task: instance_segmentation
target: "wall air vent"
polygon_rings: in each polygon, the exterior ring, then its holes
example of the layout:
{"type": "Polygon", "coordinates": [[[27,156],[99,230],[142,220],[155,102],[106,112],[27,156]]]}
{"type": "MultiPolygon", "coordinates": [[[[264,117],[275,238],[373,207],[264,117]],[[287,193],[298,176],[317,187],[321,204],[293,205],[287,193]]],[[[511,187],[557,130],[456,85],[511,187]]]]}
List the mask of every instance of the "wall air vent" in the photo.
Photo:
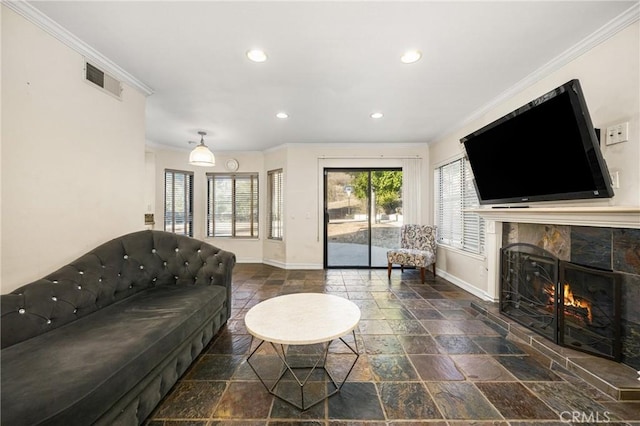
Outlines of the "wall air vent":
{"type": "Polygon", "coordinates": [[[121,99],[122,91],[122,84],[121,82],[90,63],[85,61],[85,80],[97,86],[107,93],[114,96],[118,99],[121,99]]]}

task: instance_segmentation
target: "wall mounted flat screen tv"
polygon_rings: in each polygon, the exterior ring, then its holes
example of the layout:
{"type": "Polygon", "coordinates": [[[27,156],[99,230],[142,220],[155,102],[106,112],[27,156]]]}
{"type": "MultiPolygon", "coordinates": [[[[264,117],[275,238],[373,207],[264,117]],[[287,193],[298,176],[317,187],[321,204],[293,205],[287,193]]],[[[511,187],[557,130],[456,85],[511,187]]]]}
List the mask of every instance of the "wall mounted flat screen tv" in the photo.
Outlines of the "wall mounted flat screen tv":
{"type": "Polygon", "coordinates": [[[472,171],[480,204],[517,203],[541,201],[610,198],[614,195],[607,167],[600,150],[599,141],[591,120],[579,81],[575,79],[570,81],[461,139],[472,171]]]}

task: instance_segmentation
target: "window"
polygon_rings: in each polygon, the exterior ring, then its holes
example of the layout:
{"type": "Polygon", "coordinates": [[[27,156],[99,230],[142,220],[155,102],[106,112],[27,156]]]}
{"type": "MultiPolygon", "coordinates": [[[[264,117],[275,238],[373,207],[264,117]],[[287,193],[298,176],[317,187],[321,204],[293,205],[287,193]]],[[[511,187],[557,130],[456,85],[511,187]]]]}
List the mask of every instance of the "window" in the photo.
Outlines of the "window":
{"type": "Polygon", "coordinates": [[[165,170],[165,201],[164,230],[170,232],[193,237],[193,173],[189,172],[170,170],[165,170]]]}
{"type": "Polygon", "coordinates": [[[207,203],[207,237],[237,237],[258,238],[258,174],[248,173],[229,174],[213,173],[207,175],[208,198],[207,203]]]}
{"type": "Polygon", "coordinates": [[[435,172],[435,179],[437,199],[437,211],[438,241],[441,244],[461,249],[473,253],[480,254],[484,252],[484,220],[477,214],[465,210],[475,208],[479,205],[473,182],[473,177],[466,159],[462,158],[437,168],[435,172]]]}
{"type": "Polygon", "coordinates": [[[282,169],[268,171],[267,176],[267,187],[268,207],[267,230],[269,239],[279,240],[283,240],[283,174],[282,169]]]}

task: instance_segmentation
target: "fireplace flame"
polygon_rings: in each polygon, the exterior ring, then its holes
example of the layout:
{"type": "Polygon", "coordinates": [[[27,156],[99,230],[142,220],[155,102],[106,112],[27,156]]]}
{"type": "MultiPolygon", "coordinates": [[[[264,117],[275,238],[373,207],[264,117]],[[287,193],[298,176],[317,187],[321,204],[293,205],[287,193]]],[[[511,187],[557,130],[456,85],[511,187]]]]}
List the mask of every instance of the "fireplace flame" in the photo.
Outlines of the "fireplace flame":
{"type": "Polygon", "coordinates": [[[587,318],[591,324],[593,319],[592,312],[592,307],[590,303],[578,297],[574,297],[573,293],[570,287],[569,283],[564,283],[564,306],[570,306],[585,309],[587,312],[587,318]]]}
{"type": "MultiPolygon", "coordinates": [[[[565,309],[565,314],[578,318],[581,316],[575,312],[571,312],[566,309],[568,307],[578,308],[582,310],[586,311],[586,317],[590,325],[593,322],[592,305],[591,303],[574,295],[569,283],[564,283],[563,288],[563,302],[565,309]]],[[[555,304],[555,288],[552,286],[545,286],[544,291],[549,297],[549,301],[547,305],[548,309],[551,310],[555,304]]]]}

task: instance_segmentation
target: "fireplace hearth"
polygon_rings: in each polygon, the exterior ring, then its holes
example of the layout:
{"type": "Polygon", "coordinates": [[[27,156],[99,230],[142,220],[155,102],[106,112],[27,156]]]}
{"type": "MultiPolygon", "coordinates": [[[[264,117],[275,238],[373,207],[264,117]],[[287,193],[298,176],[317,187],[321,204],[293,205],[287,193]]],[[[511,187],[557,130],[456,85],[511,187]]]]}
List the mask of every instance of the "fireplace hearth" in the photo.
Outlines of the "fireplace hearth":
{"type": "Polygon", "coordinates": [[[616,361],[621,361],[620,279],[617,273],[561,260],[549,252],[537,246],[524,243],[516,243],[504,247],[501,251],[500,311],[505,315],[557,344],[616,361]]]}

